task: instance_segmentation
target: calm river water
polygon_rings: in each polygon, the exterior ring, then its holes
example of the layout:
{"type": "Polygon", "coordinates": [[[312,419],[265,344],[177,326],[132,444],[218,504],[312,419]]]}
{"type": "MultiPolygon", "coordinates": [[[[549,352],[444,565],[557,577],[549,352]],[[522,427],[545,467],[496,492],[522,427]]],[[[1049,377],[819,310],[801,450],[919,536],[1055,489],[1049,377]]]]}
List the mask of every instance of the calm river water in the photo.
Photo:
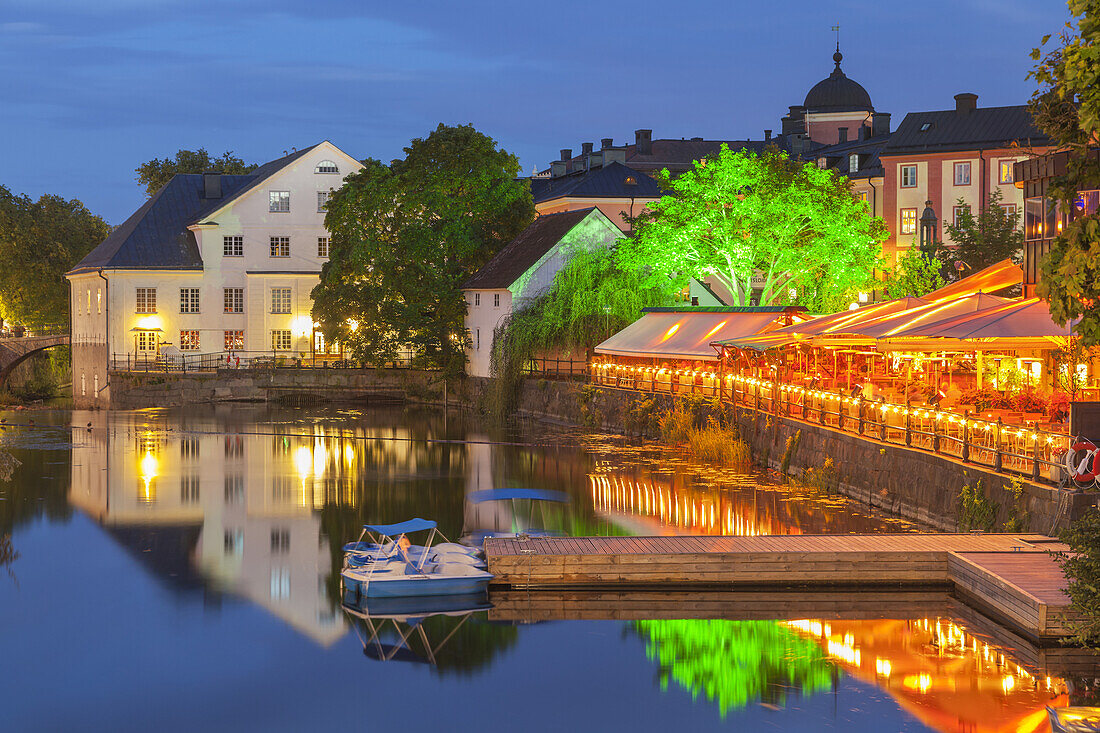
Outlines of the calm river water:
{"type": "Polygon", "coordinates": [[[761,534],[908,531],[912,525],[868,512],[842,498],[795,492],[767,475],[695,466],[656,446],[533,423],[496,429],[469,415],[387,408],[356,410],[223,406],[135,412],[0,412],[0,446],[21,462],[8,482],[0,482],[0,656],[6,673],[0,687],[0,729],[7,731],[484,730],[785,730],[794,731],[1045,730],[1045,705],[1066,705],[1082,683],[1060,673],[1061,653],[1031,648],[939,593],[867,596],[855,620],[791,614],[792,598],[757,593],[754,621],[696,618],[721,613],[721,595],[612,600],[513,593],[489,598],[497,607],[415,617],[363,617],[339,604],[339,549],[365,523],[432,517],[451,540],[491,530],[545,529],[573,534],[757,533],[761,534]],[[474,505],[465,498],[476,490],[520,486],[568,493],[569,503],[494,502],[474,505]],[[559,620],[567,607],[571,615],[630,620],[559,620]]]}

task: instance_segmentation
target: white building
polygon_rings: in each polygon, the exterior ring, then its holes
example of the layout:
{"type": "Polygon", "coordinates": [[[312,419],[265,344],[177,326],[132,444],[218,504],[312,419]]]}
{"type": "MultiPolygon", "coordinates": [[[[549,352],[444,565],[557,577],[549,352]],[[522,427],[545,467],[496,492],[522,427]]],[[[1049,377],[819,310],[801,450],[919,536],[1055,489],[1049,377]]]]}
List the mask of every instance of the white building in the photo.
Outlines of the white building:
{"type": "Polygon", "coordinates": [[[567,262],[572,252],[578,248],[608,247],[623,236],[622,232],[599,208],[592,208],[541,215],[462,286],[467,304],[466,326],[471,342],[467,352],[467,373],[472,376],[489,376],[494,330],[513,312],[523,307],[524,301],[534,299],[548,290],[556,275],[567,262]]]}
{"type": "Polygon", "coordinates": [[[70,283],[74,398],[81,404],[105,404],[109,399],[108,366],[111,359],[155,359],[169,353],[222,355],[227,352],[257,352],[301,356],[332,349],[313,328],[311,290],[318,282],[322,264],[328,259],[329,235],[324,228],[324,204],[331,192],[341,186],[346,176],[362,168],[359,162],[326,141],[263,165],[248,175],[178,174],[66,275],[70,283]]]}

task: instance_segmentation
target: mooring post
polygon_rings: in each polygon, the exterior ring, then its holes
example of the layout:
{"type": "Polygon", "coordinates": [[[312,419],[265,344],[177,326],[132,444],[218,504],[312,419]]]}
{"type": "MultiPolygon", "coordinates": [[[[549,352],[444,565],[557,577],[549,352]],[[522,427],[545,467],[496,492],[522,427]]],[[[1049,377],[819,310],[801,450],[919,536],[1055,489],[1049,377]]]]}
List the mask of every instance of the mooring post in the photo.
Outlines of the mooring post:
{"type": "Polygon", "coordinates": [[[910,399],[907,395],[905,406],[905,442],[906,446],[911,446],[911,420],[910,399]]]}
{"type": "Polygon", "coordinates": [[[884,398],[880,397],[879,400],[880,440],[886,443],[887,431],[887,427],[886,425],[887,421],[886,412],[884,408],[885,403],[884,398]]]}
{"type": "Polygon", "coordinates": [[[857,427],[858,435],[862,436],[864,432],[864,418],[863,401],[862,397],[856,397],[857,411],[857,427]]]}

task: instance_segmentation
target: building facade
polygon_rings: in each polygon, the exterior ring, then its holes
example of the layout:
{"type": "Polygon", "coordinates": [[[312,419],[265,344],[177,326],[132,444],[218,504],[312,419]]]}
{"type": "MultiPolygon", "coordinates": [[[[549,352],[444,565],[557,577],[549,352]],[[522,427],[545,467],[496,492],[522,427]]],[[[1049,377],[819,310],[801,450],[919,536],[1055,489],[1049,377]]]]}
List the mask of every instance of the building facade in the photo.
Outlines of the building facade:
{"type": "Polygon", "coordinates": [[[112,360],[132,361],[169,360],[200,354],[232,364],[235,357],[261,354],[299,358],[330,354],[334,350],[313,326],[311,293],[329,253],[329,235],[324,226],[326,200],[361,163],[326,141],[268,163],[247,175],[177,174],[67,275],[71,290],[74,397],[79,404],[103,404],[109,400],[108,368],[112,360]]]}
{"type": "Polygon", "coordinates": [[[462,286],[467,305],[466,326],[471,341],[467,351],[467,374],[481,377],[489,376],[495,330],[513,313],[548,290],[557,274],[576,250],[609,247],[624,234],[599,208],[592,208],[541,215],[462,286]]]}
{"type": "Polygon", "coordinates": [[[1014,164],[1047,151],[1048,139],[1034,126],[1026,105],[983,108],[977,107],[977,94],[962,93],[955,95],[955,108],[950,110],[910,113],[904,118],[879,155],[884,173],[884,215],[891,235],[883,247],[888,256],[893,257],[916,242],[921,218],[929,208],[937,219],[937,239],[951,246],[952,242],[943,226],[945,222],[955,223],[964,209],[976,212],[985,207],[993,190],[1001,191],[1003,205],[1011,212],[1022,213],[1023,194],[1014,184],[1014,164]]]}

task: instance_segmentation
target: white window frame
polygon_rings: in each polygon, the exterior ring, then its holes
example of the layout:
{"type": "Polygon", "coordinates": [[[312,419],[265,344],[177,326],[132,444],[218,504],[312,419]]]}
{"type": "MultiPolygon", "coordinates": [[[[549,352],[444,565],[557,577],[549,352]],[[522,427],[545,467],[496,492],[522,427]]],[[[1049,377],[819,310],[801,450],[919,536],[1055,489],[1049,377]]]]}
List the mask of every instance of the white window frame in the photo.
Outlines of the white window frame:
{"type": "Polygon", "coordinates": [[[153,331],[139,331],[136,335],[136,349],[138,353],[151,353],[157,351],[159,339],[157,333],[153,331]]]}
{"type": "Polygon", "coordinates": [[[322,191],[317,191],[317,209],[318,213],[322,213],[326,212],[326,207],[328,202],[332,196],[332,190],[324,190],[322,191]]]}
{"type": "Polygon", "coordinates": [[[916,188],[918,184],[918,170],[916,164],[906,164],[900,166],[899,175],[899,184],[900,188],[916,188]],[[907,174],[911,174],[911,178],[907,178],[907,174]]]}
{"type": "Polygon", "coordinates": [[[239,235],[228,235],[223,237],[223,257],[243,257],[243,236],[239,235]]]}
{"type": "Polygon", "coordinates": [[[179,348],[182,351],[198,351],[200,348],[200,331],[196,329],[185,329],[180,331],[179,348]]]}
{"type": "Polygon", "coordinates": [[[953,163],[953,180],[955,186],[967,186],[971,185],[972,177],[972,166],[971,161],[959,161],[953,163]]]}
{"type": "Polygon", "coordinates": [[[269,240],[270,250],[270,258],[288,258],[290,255],[290,236],[271,236],[269,240]]]}
{"type": "Polygon", "coordinates": [[[200,288],[194,287],[185,287],[180,289],[180,314],[197,314],[201,312],[200,307],[200,288]]]}
{"type": "Polygon", "coordinates": [[[223,289],[223,313],[228,314],[238,314],[244,312],[244,287],[229,287],[223,289]]]}
{"type": "Polygon", "coordinates": [[[917,233],[917,208],[902,208],[899,212],[899,234],[904,235],[913,235],[917,233]],[[906,212],[912,212],[911,227],[907,231],[906,220],[906,212]]]}
{"type": "Polygon", "coordinates": [[[139,314],[153,314],[157,313],[157,288],[153,287],[139,287],[135,289],[135,312],[139,314]]]}
{"type": "Polygon", "coordinates": [[[272,350],[277,351],[290,351],[293,347],[293,338],[291,330],[287,329],[273,329],[271,332],[271,340],[272,350]]]}
{"type": "Polygon", "coordinates": [[[493,293],[493,308],[500,308],[500,293],[493,293]]]}
{"type": "Polygon", "coordinates": [[[849,174],[859,172],[859,153],[853,153],[849,155],[849,174]]]}
{"type": "Polygon", "coordinates": [[[279,315],[292,314],[293,289],[289,287],[272,287],[270,290],[270,301],[271,309],[269,313],[279,315]]]}
{"type": "Polygon", "coordinates": [[[235,351],[244,349],[244,330],[240,329],[231,329],[223,331],[223,351],[235,351]]]}
{"type": "Polygon", "coordinates": [[[317,257],[326,259],[330,257],[330,251],[331,241],[329,236],[317,237],[317,257]]]}
{"type": "Polygon", "coordinates": [[[474,295],[474,301],[473,305],[476,307],[480,307],[480,293],[475,292],[474,295]]]}
{"type": "Polygon", "coordinates": [[[269,213],[290,213],[290,191],[286,190],[269,190],[269,213]]]}
{"type": "Polygon", "coordinates": [[[1015,159],[1011,159],[1007,160],[999,160],[999,173],[998,180],[999,184],[1014,184],[1014,167],[1015,159]]]}
{"type": "Polygon", "coordinates": [[[333,161],[327,159],[319,162],[315,167],[315,174],[339,174],[339,169],[336,163],[333,161]]]}

